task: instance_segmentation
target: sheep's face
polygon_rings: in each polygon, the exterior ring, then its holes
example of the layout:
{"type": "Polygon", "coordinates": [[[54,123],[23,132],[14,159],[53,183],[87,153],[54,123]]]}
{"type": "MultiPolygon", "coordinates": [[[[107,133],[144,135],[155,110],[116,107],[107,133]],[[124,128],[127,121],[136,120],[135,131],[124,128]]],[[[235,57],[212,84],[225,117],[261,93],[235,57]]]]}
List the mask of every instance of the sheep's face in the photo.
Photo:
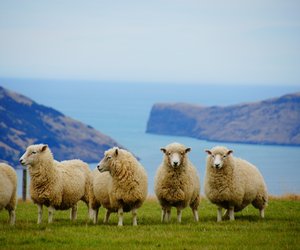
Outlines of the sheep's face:
{"type": "Polygon", "coordinates": [[[19,161],[23,166],[27,166],[31,165],[31,166],[38,162],[41,155],[42,154],[45,152],[48,147],[48,145],[40,144],[38,145],[32,145],[27,148],[25,153],[22,156],[19,161]]]}
{"type": "Polygon", "coordinates": [[[101,160],[97,166],[97,168],[101,173],[107,171],[111,172],[111,168],[113,160],[117,157],[119,153],[119,148],[117,147],[115,147],[105,152],[104,155],[103,159],[101,160]]]}
{"type": "Polygon", "coordinates": [[[186,158],[186,154],[191,151],[191,148],[179,147],[168,147],[168,146],[165,148],[161,148],[161,151],[164,153],[168,163],[168,165],[174,168],[180,167],[185,160],[186,158]]]}
{"type": "Polygon", "coordinates": [[[210,165],[214,168],[217,169],[221,169],[224,165],[224,164],[228,158],[228,156],[234,151],[230,150],[227,150],[223,152],[217,152],[219,151],[214,152],[213,150],[206,150],[206,151],[209,156],[210,165]]]}

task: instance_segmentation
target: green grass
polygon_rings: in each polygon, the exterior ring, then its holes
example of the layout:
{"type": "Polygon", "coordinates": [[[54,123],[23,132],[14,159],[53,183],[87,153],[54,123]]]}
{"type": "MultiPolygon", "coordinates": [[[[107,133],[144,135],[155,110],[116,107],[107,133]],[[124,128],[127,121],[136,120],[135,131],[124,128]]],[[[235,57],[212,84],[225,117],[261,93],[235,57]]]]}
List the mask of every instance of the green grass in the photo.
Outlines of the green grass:
{"type": "Polygon", "coordinates": [[[124,228],[117,227],[117,214],[112,214],[110,223],[106,225],[101,224],[105,209],[100,209],[98,225],[93,225],[87,218],[87,209],[84,204],[80,203],[77,222],[72,223],[69,219],[69,211],[56,211],[53,224],[47,225],[47,210],[44,209],[43,222],[40,226],[36,224],[37,216],[37,207],[30,202],[25,203],[19,202],[16,214],[17,218],[16,225],[12,227],[7,224],[8,215],[6,211],[0,211],[0,249],[59,249],[63,248],[76,249],[263,249],[300,249],[300,201],[271,200],[267,209],[265,220],[259,219],[257,210],[250,206],[241,212],[236,214],[236,220],[232,222],[228,221],[216,222],[216,207],[203,199],[199,209],[200,220],[198,224],[193,221],[191,210],[187,207],[184,211],[181,225],[176,222],[176,211],[172,209],[172,221],[168,224],[161,224],[160,219],[161,211],[156,201],[149,200],[138,210],[139,218],[137,227],[131,226],[131,214],[125,213],[124,228]]]}

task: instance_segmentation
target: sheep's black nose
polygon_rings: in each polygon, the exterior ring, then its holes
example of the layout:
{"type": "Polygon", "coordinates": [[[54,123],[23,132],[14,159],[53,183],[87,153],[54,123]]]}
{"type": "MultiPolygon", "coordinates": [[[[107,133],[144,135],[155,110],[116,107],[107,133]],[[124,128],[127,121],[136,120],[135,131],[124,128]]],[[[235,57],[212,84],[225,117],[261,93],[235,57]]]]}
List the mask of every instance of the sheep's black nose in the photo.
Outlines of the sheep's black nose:
{"type": "Polygon", "coordinates": [[[177,166],[178,164],[178,162],[173,162],[174,166],[177,166]]]}
{"type": "Polygon", "coordinates": [[[217,169],[220,165],[221,164],[215,164],[215,166],[217,169]]]}
{"type": "Polygon", "coordinates": [[[21,159],[19,161],[22,165],[23,160],[21,159]]]}

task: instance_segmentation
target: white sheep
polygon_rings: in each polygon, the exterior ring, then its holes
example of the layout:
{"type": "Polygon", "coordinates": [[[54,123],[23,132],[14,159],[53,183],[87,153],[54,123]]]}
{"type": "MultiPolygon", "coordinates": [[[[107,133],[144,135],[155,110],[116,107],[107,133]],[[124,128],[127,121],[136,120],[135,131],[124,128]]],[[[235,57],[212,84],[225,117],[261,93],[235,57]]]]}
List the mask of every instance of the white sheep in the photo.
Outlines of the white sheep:
{"type": "Polygon", "coordinates": [[[59,162],[54,160],[51,151],[47,145],[41,144],[29,146],[24,154],[20,159],[21,164],[28,167],[31,180],[30,185],[30,194],[33,201],[38,207],[38,224],[42,223],[42,217],[43,205],[48,206],[48,223],[52,223],[54,210],[66,210],[70,208],[72,209],[70,214],[71,220],[75,220],[77,216],[77,202],[80,200],[84,201],[88,206],[89,202],[89,178],[90,170],[87,164],[80,160],[71,160],[59,162]]]}
{"type": "Polygon", "coordinates": [[[260,172],[255,166],[244,160],[232,156],[233,151],[221,146],[217,146],[209,150],[205,150],[208,154],[206,166],[205,187],[205,192],[206,196],[210,201],[218,206],[217,221],[222,221],[222,208],[227,209],[226,215],[229,216],[229,220],[234,220],[234,212],[240,211],[251,203],[254,207],[259,209],[261,218],[264,218],[264,210],[267,204],[268,199],[267,188],[263,178],[260,172]]]}
{"type": "Polygon", "coordinates": [[[123,149],[119,149],[118,147],[115,147],[106,151],[103,158],[97,167],[101,173],[108,171],[111,177],[102,175],[97,175],[103,180],[107,180],[106,184],[100,184],[96,182],[94,185],[107,185],[107,190],[104,191],[104,195],[101,194],[101,188],[98,187],[94,189],[95,195],[99,199],[99,203],[107,209],[107,212],[105,221],[107,222],[111,212],[117,212],[119,217],[118,226],[123,226],[123,212],[127,212],[132,211],[133,219],[133,225],[137,226],[137,210],[144,202],[147,196],[147,175],[145,170],[143,167],[131,153],[123,149]]]}
{"type": "Polygon", "coordinates": [[[177,143],[172,143],[161,149],[164,154],[163,162],[162,162],[157,171],[155,179],[155,192],[162,209],[162,214],[161,221],[166,222],[170,221],[171,213],[171,207],[176,207],[177,211],[177,221],[181,223],[182,210],[189,205],[191,208],[194,216],[194,220],[198,222],[198,208],[200,201],[200,181],[196,169],[193,164],[189,161],[187,153],[191,151],[191,148],[188,148],[181,144],[177,143]]]}
{"type": "Polygon", "coordinates": [[[98,216],[99,208],[102,206],[107,209],[105,217],[103,223],[107,223],[111,212],[110,211],[110,206],[109,189],[111,188],[112,182],[112,178],[109,172],[107,171],[102,173],[96,168],[91,172],[90,185],[90,208],[94,210],[93,211],[92,218],[95,225],[98,221],[98,216]]]}
{"type": "Polygon", "coordinates": [[[1,211],[4,207],[9,213],[9,221],[11,225],[15,225],[15,213],[17,202],[17,178],[16,171],[10,166],[4,163],[0,163],[0,209],[1,211]]]}

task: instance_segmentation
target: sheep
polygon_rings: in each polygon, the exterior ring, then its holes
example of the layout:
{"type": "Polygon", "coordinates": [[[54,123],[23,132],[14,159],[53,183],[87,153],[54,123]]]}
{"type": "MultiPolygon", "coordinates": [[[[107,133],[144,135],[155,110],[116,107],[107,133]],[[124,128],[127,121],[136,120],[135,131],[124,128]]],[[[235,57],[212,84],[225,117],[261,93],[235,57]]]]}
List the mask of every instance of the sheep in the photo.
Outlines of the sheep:
{"type": "Polygon", "coordinates": [[[165,148],[161,148],[161,150],[164,154],[163,160],[156,173],[155,180],[155,192],[162,209],[161,222],[169,222],[171,215],[171,207],[176,207],[177,211],[177,221],[181,223],[182,210],[189,205],[191,207],[195,221],[198,222],[198,208],[200,201],[200,180],[196,169],[189,159],[187,154],[192,149],[181,144],[175,142],[166,146],[165,148]]]}
{"type": "Polygon", "coordinates": [[[17,202],[17,177],[16,172],[12,167],[7,164],[3,163],[0,163],[0,211],[4,208],[8,211],[9,215],[9,221],[11,225],[15,225],[15,213],[17,202]]]}
{"type": "MultiPolygon", "coordinates": [[[[109,182],[101,185],[107,185],[107,190],[103,200],[99,202],[107,209],[106,219],[104,220],[107,222],[111,212],[118,212],[118,226],[123,226],[123,212],[132,212],[133,220],[133,226],[137,226],[137,209],[141,207],[147,196],[148,188],[148,183],[146,171],[143,167],[131,153],[126,150],[113,147],[105,152],[103,159],[100,162],[97,167],[101,173],[108,171],[112,179],[103,177],[109,182]]],[[[95,196],[99,198],[102,196],[99,192],[97,195],[97,189],[94,189],[96,192],[95,196]]],[[[98,189],[100,193],[102,191],[98,189]]]]}
{"type": "Polygon", "coordinates": [[[102,206],[107,209],[105,217],[103,223],[107,223],[110,215],[110,206],[109,191],[109,187],[111,187],[112,183],[112,178],[109,172],[107,171],[102,173],[96,168],[91,172],[90,193],[90,207],[93,211],[92,218],[95,225],[98,221],[98,216],[99,208],[102,206]]]}
{"type": "Polygon", "coordinates": [[[209,150],[205,150],[208,154],[207,158],[206,167],[205,183],[204,187],[206,196],[210,201],[218,206],[217,215],[217,220],[218,222],[222,220],[222,208],[227,208],[226,215],[230,220],[234,220],[234,212],[240,211],[251,203],[254,207],[259,209],[260,217],[264,219],[264,210],[267,205],[268,197],[266,185],[262,176],[258,169],[250,163],[244,160],[237,158],[232,155],[233,151],[221,146],[217,146],[209,150]]]}
{"type": "Polygon", "coordinates": [[[89,178],[90,170],[87,164],[80,160],[71,160],[59,162],[54,160],[50,148],[45,144],[30,145],[20,159],[21,164],[28,167],[31,180],[30,185],[30,194],[33,201],[38,207],[38,218],[37,222],[39,225],[42,221],[43,205],[48,206],[48,223],[52,223],[54,210],[66,210],[71,208],[70,219],[74,221],[77,217],[77,202],[80,200],[84,201],[88,206],[89,202],[89,178]]]}

